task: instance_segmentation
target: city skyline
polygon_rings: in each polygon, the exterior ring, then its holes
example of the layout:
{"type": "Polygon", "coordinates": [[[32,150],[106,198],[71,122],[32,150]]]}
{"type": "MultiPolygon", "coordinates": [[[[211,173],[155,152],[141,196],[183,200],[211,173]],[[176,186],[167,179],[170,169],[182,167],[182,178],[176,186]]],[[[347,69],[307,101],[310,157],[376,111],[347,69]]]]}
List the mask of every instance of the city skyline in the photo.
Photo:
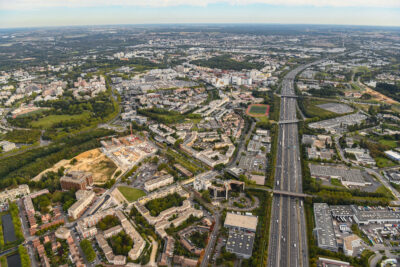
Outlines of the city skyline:
{"type": "Polygon", "coordinates": [[[379,26],[400,26],[400,2],[391,0],[381,1],[372,0],[368,1],[316,1],[312,0],[304,1],[283,0],[275,2],[268,0],[236,1],[232,4],[219,0],[202,1],[200,5],[197,1],[174,1],[149,1],[144,4],[134,0],[129,2],[115,1],[111,4],[101,0],[80,2],[76,1],[40,1],[22,0],[13,2],[0,0],[0,28],[36,27],[51,26],[105,25],[122,24],[162,24],[185,23],[253,23],[303,24],[325,24],[379,26]]]}

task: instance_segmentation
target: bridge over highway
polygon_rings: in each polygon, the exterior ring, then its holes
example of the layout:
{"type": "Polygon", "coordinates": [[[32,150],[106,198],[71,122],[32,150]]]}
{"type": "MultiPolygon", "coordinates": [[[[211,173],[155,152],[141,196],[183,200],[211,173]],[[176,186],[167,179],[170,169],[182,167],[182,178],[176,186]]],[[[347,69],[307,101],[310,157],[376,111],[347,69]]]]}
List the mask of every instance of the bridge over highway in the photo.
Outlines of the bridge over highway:
{"type": "Polygon", "coordinates": [[[298,98],[298,96],[297,95],[287,94],[280,94],[282,95],[277,95],[281,97],[294,98],[298,98]]]}
{"type": "Polygon", "coordinates": [[[297,120],[281,120],[277,123],[280,124],[290,124],[297,123],[300,121],[296,119],[297,120]]]}
{"type": "Polygon", "coordinates": [[[294,197],[298,197],[303,198],[308,197],[312,197],[314,196],[298,192],[285,191],[281,190],[272,190],[272,193],[278,195],[284,195],[294,197]]]}

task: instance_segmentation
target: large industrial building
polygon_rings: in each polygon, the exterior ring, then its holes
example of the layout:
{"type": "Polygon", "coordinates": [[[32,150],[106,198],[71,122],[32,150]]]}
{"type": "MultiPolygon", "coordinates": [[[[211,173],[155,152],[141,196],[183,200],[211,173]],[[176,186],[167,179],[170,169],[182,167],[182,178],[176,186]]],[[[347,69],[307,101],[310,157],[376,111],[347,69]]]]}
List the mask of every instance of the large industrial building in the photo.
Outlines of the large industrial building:
{"type": "Polygon", "coordinates": [[[239,231],[229,231],[229,235],[226,246],[226,250],[229,252],[233,253],[242,258],[243,258],[247,259],[251,257],[254,243],[255,235],[254,233],[251,233],[239,231]]]}
{"type": "Polygon", "coordinates": [[[326,179],[339,179],[343,185],[348,186],[366,186],[371,184],[370,182],[366,181],[359,169],[349,168],[343,165],[334,165],[336,166],[329,165],[325,165],[309,164],[311,176],[315,178],[326,179]]]}
{"type": "Polygon", "coordinates": [[[316,238],[318,247],[332,251],[337,252],[338,250],[338,246],[335,235],[331,213],[329,207],[326,203],[314,203],[314,209],[315,227],[313,231],[316,238]]]}
{"type": "Polygon", "coordinates": [[[258,220],[258,217],[250,215],[243,215],[229,212],[226,216],[224,224],[225,227],[230,229],[233,230],[238,230],[245,231],[256,232],[258,220]]]}
{"type": "Polygon", "coordinates": [[[340,205],[336,206],[330,206],[331,213],[333,218],[350,218],[354,220],[354,222],[360,225],[377,224],[400,224],[400,211],[396,211],[390,208],[376,207],[367,207],[352,205],[340,205]]]}

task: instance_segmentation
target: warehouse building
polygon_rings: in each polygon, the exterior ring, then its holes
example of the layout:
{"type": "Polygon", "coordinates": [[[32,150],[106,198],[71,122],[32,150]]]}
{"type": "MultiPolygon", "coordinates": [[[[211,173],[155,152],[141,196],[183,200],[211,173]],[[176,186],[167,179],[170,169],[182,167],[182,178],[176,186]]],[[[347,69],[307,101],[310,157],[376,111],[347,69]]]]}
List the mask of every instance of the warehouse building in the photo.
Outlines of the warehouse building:
{"type": "Polygon", "coordinates": [[[337,252],[338,250],[338,246],[336,240],[331,213],[329,207],[326,203],[314,203],[314,216],[316,225],[313,231],[316,238],[318,247],[332,251],[337,252]]]}
{"type": "Polygon", "coordinates": [[[371,183],[365,180],[360,170],[359,169],[349,168],[343,165],[337,165],[333,166],[327,165],[309,164],[311,176],[315,178],[324,179],[328,180],[333,178],[341,181],[343,185],[348,186],[364,186],[371,185],[371,183]]]}
{"type": "Polygon", "coordinates": [[[225,227],[230,229],[231,230],[238,230],[245,231],[256,232],[258,220],[258,217],[250,215],[244,215],[233,213],[227,213],[226,218],[224,224],[225,227]]]}
{"type": "Polygon", "coordinates": [[[226,250],[229,252],[236,254],[238,257],[247,259],[251,257],[254,243],[255,235],[254,233],[250,233],[241,231],[231,231],[233,230],[229,231],[229,235],[226,246],[226,250]]]}

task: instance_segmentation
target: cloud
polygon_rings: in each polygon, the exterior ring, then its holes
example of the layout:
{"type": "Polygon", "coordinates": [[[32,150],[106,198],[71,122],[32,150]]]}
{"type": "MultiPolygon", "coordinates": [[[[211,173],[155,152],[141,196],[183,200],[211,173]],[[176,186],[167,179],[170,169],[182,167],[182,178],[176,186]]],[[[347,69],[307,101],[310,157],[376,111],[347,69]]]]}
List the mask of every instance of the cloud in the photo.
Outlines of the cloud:
{"type": "Polygon", "coordinates": [[[126,6],[155,7],[160,7],[179,6],[183,5],[188,6],[192,6],[205,7],[211,4],[218,4],[220,3],[234,5],[265,4],[272,5],[295,6],[337,7],[367,7],[390,8],[400,8],[400,0],[0,0],[0,10],[26,10],[56,7],[91,7],[126,6]]]}

